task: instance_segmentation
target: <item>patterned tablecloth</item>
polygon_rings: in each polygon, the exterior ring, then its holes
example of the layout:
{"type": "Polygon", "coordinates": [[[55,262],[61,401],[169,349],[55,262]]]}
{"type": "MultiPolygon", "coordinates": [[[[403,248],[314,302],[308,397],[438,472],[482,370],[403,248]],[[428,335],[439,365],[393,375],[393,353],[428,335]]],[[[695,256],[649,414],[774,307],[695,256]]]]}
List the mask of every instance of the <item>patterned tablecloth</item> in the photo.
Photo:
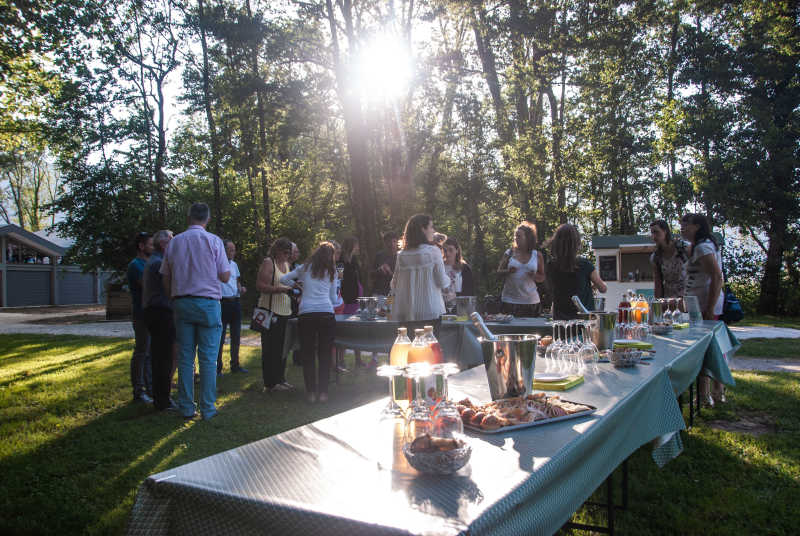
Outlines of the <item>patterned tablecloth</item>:
{"type": "MultiPolygon", "coordinates": [[[[687,379],[693,367],[703,366],[724,376],[725,365],[716,358],[734,348],[725,349],[724,325],[705,326],[654,340],[657,353],[651,364],[616,370],[609,364],[600,364],[600,374],[587,377],[586,382],[562,396],[568,399],[595,405],[598,409],[594,415],[496,435],[471,434],[472,458],[469,464],[453,476],[423,476],[408,466],[400,450],[399,428],[390,423],[380,424],[377,417],[386,399],[308,425],[151,476],[140,487],[127,533],[133,534],[551,534],[564,524],[615,467],[639,447],[659,438],[653,456],[660,465],[680,451],[676,432],[685,427],[675,396],[676,388],[687,379]]],[[[475,367],[451,378],[453,397],[489,398],[484,367],[475,367]]]]}

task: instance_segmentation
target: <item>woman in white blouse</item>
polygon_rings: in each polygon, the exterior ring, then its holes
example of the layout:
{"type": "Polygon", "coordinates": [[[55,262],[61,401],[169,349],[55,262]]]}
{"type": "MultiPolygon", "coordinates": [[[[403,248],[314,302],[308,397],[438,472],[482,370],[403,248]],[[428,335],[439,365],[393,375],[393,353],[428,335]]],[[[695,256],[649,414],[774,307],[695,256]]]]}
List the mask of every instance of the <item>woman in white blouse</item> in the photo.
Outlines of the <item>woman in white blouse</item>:
{"type": "MultiPolygon", "coordinates": [[[[704,319],[709,320],[716,320],[722,312],[723,306],[723,277],[721,269],[721,254],[712,234],[710,223],[704,215],[698,214],[685,214],[680,221],[682,237],[691,243],[687,268],[686,296],[696,296],[704,319]]],[[[709,393],[709,383],[711,379],[705,375],[701,375],[699,385],[700,396],[702,401],[709,406],[713,406],[715,402],[725,402],[724,385],[720,382],[713,380],[713,393],[709,393]]]]}
{"type": "Polygon", "coordinates": [[[426,325],[434,325],[434,333],[438,336],[442,313],[446,312],[441,290],[450,285],[450,278],[446,275],[441,249],[431,243],[435,234],[432,217],[422,214],[418,214],[411,217],[406,224],[403,239],[403,246],[397,255],[397,259],[391,286],[394,291],[394,302],[392,308],[392,317],[411,330],[426,325]]]}
{"type": "Polygon", "coordinates": [[[280,278],[280,284],[303,289],[299,308],[298,327],[305,385],[309,402],[327,402],[329,377],[336,322],[333,309],[341,304],[341,299],[338,295],[338,281],[335,263],[335,246],[329,242],[323,242],[312,254],[307,262],[280,278]],[[318,370],[315,364],[319,361],[318,370]]]}

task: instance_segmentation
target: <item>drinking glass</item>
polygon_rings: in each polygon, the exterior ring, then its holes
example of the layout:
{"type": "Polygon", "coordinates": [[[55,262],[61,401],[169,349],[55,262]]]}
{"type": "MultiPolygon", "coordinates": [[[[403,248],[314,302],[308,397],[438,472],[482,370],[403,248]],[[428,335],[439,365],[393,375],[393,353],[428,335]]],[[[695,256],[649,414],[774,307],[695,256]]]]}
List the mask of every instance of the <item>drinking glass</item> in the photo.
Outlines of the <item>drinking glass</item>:
{"type": "Polygon", "coordinates": [[[545,372],[552,372],[558,369],[556,358],[562,344],[558,330],[558,329],[565,321],[552,321],[553,335],[553,341],[547,348],[545,352],[545,359],[546,367],[545,372]]]}
{"type": "Polygon", "coordinates": [[[395,378],[404,374],[403,368],[386,364],[388,365],[382,365],[377,368],[377,375],[383,377],[389,377],[390,395],[388,405],[381,411],[381,419],[391,419],[405,417],[403,410],[396,402],[394,398],[395,390],[395,378]]]}
{"type": "Polygon", "coordinates": [[[422,390],[421,379],[431,375],[431,366],[426,362],[412,363],[406,367],[407,376],[414,381],[416,390],[416,397],[410,408],[407,418],[405,434],[406,442],[411,443],[416,438],[426,434],[432,434],[433,430],[433,420],[431,412],[424,400],[422,390]]]}
{"type": "Polygon", "coordinates": [[[456,437],[463,434],[463,422],[456,406],[449,397],[448,377],[458,372],[459,370],[458,366],[453,363],[441,363],[433,366],[434,372],[441,375],[443,382],[442,393],[442,397],[434,409],[433,432],[434,436],[447,438],[456,437]]]}
{"type": "Polygon", "coordinates": [[[580,347],[579,354],[579,359],[585,369],[588,368],[594,373],[596,374],[600,371],[597,364],[599,359],[599,351],[597,347],[593,342],[590,335],[591,321],[583,321],[581,324],[583,331],[583,341],[580,347]]]}
{"type": "Polygon", "coordinates": [[[566,374],[572,374],[576,372],[575,369],[578,348],[574,342],[572,330],[575,325],[575,321],[571,320],[564,323],[565,342],[561,347],[558,354],[558,358],[560,363],[559,372],[566,374]]]}

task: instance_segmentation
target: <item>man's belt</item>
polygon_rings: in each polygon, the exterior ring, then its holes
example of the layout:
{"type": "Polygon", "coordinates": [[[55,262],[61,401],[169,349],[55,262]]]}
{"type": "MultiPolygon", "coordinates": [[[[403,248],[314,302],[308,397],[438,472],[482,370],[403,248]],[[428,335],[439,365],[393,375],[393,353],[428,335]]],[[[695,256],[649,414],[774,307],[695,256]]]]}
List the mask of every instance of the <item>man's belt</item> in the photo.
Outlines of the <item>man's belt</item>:
{"type": "Polygon", "coordinates": [[[220,300],[217,298],[210,297],[206,296],[186,295],[182,295],[180,296],[176,296],[172,299],[196,298],[209,300],[218,301],[220,300]]]}

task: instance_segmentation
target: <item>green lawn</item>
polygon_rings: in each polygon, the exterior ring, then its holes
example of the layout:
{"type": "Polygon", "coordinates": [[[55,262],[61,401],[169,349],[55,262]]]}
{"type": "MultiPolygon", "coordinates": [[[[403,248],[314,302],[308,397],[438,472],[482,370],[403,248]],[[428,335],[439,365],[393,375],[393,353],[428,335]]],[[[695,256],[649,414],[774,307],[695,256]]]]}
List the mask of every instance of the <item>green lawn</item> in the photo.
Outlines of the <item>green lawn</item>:
{"type": "Polygon", "coordinates": [[[746,315],[742,320],[734,325],[741,326],[774,327],[800,329],[800,317],[792,317],[768,315],[746,315]]]}
{"type": "Polygon", "coordinates": [[[765,338],[754,338],[740,341],[742,345],[735,355],[742,356],[764,358],[785,358],[800,359],[800,339],[796,338],[791,339],[789,338],[769,339],[765,338]]]}
{"type": "MultiPolygon", "coordinates": [[[[169,414],[156,414],[147,407],[131,404],[128,374],[131,341],[67,336],[0,335],[0,534],[120,534],[124,528],[138,487],[146,476],[316,420],[383,396],[385,382],[366,373],[343,376],[340,384],[331,388],[331,402],[326,406],[305,404],[301,393],[262,394],[258,348],[242,347],[243,364],[251,369],[248,375],[225,375],[220,381],[219,416],[209,422],[185,421],[169,414]]],[[[737,386],[724,409],[708,410],[685,437],[686,452],[660,471],[651,460],[649,445],[642,448],[631,457],[631,508],[617,516],[621,534],[735,534],[752,533],[791,534],[797,529],[793,512],[800,490],[800,419],[795,408],[800,407],[800,374],[735,372],[737,386]],[[759,414],[774,424],[774,431],[758,437],[713,429],[706,425],[709,420],[729,420],[759,414]]],[[[576,517],[585,522],[603,522],[603,515],[584,507],[576,517]]],[[[302,385],[300,369],[289,366],[289,382],[302,385]]]]}

